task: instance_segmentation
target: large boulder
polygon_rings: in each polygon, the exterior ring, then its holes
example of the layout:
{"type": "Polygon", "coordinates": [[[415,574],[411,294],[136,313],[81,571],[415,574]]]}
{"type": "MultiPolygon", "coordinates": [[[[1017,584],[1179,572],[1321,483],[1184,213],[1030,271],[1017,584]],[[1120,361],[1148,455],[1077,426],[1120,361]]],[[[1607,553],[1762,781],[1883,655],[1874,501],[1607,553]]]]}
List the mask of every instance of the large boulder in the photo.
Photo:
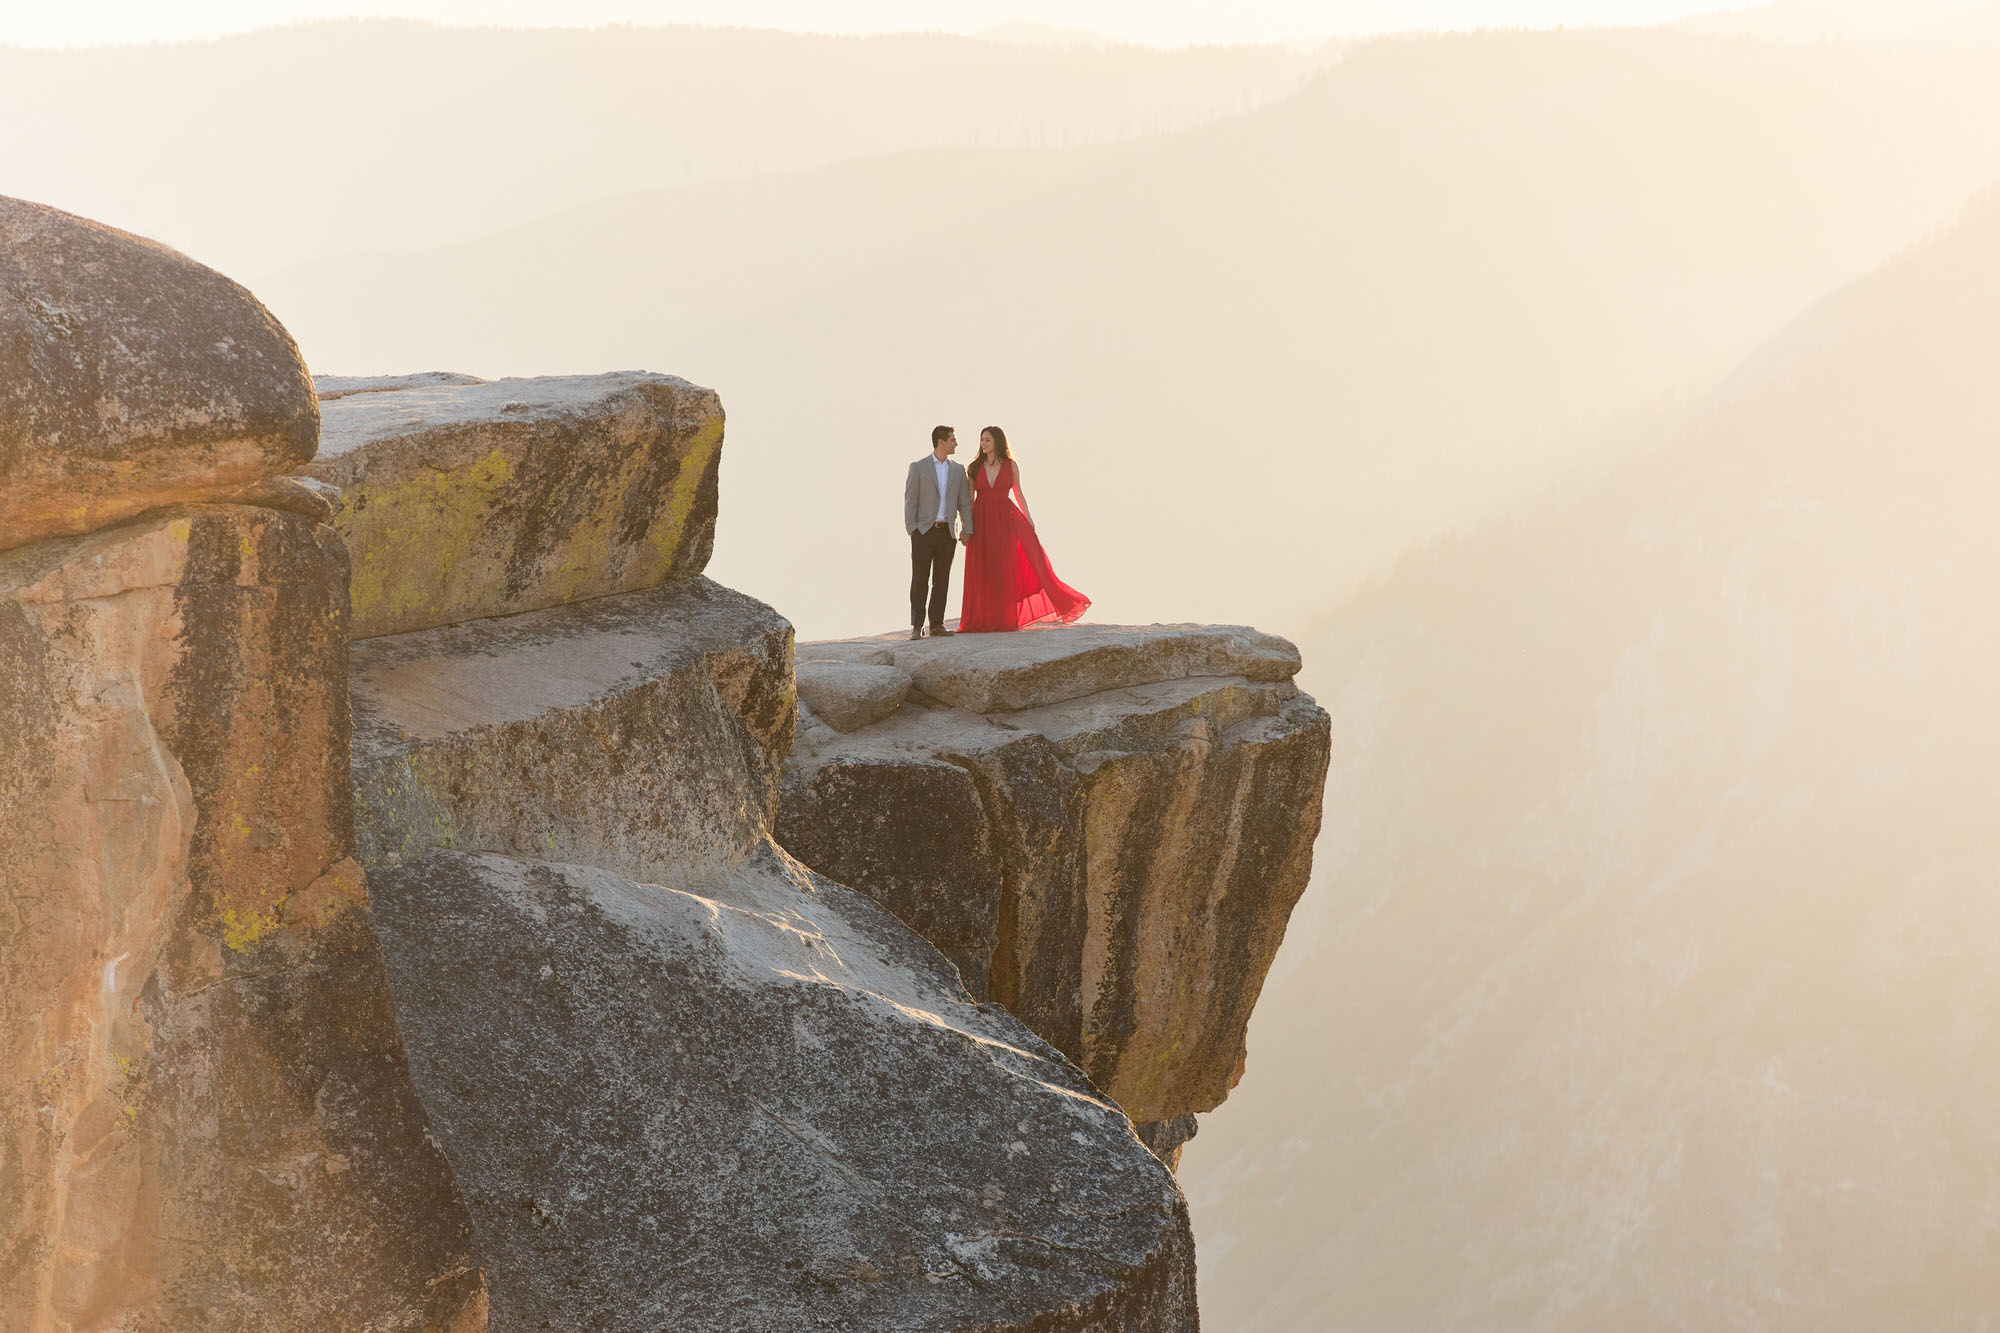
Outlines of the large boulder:
{"type": "Polygon", "coordinates": [[[313,456],[319,413],[310,379],[291,338],[263,306],[240,285],[162,245],[53,209],[0,195],[0,551],[46,537],[83,534],[170,503],[225,498],[262,480],[295,470],[313,456]]]}
{"type": "Polygon", "coordinates": [[[466,1267],[467,1223],[410,1088],[350,836],[345,561],[335,534],[293,514],[235,506],[178,507],[87,536],[41,542],[0,555],[0,959],[0,1308],[7,1328],[301,1329],[340,1317],[366,1329],[444,1329],[479,1304],[478,1275],[466,1267]]]}
{"type": "Polygon", "coordinates": [[[664,374],[625,373],[487,381],[449,373],[319,381],[323,418],[320,451],[309,472],[342,492],[335,520],[353,559],[354,638],[367,638],[546,607],[701,574],[712,550],[724,415],[716,393],[664,374]]]}
{"type": "Polygon", "coordinates": [[[889,1333],[1179,1333],[1196,1328],[1192,1245],[1181,1193],[1119,1113],[1069,1063],[1001,1010],[972,1003],[946,961],[869,900],[814,877],[782,855],[760,855],[698,892],[640,883],[592,868],[438,852],[375,876],[375,908],[414,1078],[468,1201],[495,1329],[588,1328],[610,1333],[790,1333],[843,1328],[889,1333]]]}
{"type": "Polygon", "coordinates": [[[786,849],[819,872],[873,897],[951,957],[972,989],[1001,1003],[1083,1068],[1172,1157],[1192,1126],[1159,1124],[1217,1107],[1243,1072],[1247,1022],[1309,872],[1330,748],[1330,719],[1290,682],[1300,659],[1288,642],[1238,627],[1075,627],[913,642],[890,637],[798,646],[800,659],[896,667],[916,682],[903,704],[881,720],[843,734],[807,714],[786,768],[777,834],[786,849]]]}
{"type": "Polygon", "coordinates": [[[752,1330],[1179,1330],[1193,1327],[1191,1240],[1179,1193],[1121,1115],[1076,1068],[1000,1008],[979,1006],[938,951],[872,902],[810,875],[771,844],[780,775],[796,721],[789,624],[757,601],[697,579],[591,601],[359,642],[351,648],[359,836],[416,1086],[467,1201],[497,1328],[752,1330]]]}
{"type": "Polygon", "coordinates": [[[761,846],[775,813],[779,769],[793,733],[790,624],[760,602],[700,578],[635,593],[357,643],[351,650],[359,849],[365,864],[393,864],[434,848],[489,851],[597,865],[680,885],[723,874],[761,846]]]}

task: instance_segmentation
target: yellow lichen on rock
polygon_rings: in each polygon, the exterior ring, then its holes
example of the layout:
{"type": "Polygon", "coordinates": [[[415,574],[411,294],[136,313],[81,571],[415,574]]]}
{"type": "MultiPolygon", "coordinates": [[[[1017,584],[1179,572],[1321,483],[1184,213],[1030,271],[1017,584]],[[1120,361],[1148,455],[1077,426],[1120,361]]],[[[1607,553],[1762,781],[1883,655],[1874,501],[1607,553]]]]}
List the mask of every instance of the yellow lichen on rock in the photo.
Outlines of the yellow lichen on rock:
{"type": "Polygon", "coordinates": [[[304,889],[287,897],[282,912],[284,923],[295,930],[310,931],[328,926],[344,913],[353,910],[365,910],[368,902],[365,876],[358,862],[351,857],[342,859],[304,889]]]}
{"type": "Polygon", "coordinates": [[[391,484],[358,486],[345,493],[332,521],[348,545],[352,564],[351,595],[356,625],[395,625],[432,616],[450,616],[478,605],[478,590],[460,587],[460,571],[478,545],[481,529],[503,487],[514,477],[507,458],[495,449],[469,466],[454,471],[426,470],[391,484]]]}
{"type": "Polygon", "coordinates": [[[700,573],[712,547],[723,414],[715,393],[670,377],[632,372],[597,376],[482,382],[463,377],[414,376],[385,381],[321,380],[327,433],[311,475],[341,491],[333,523],[347,541],[353,564],[354,638],[368,638],[536,609],[637,589],[700,573]]]}

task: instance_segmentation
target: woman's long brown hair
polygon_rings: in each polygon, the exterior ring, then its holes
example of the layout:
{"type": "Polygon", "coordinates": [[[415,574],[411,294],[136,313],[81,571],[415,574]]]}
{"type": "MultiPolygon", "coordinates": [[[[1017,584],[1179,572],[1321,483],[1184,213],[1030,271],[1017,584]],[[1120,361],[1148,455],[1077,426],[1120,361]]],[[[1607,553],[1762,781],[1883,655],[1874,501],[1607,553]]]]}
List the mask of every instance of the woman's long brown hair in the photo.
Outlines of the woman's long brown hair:
{"type": "MultiPolygon", "coordinates": [[[[1012,456],[1004,430],[996,426],[989,426],[981,430],[981,436],[991,436],[994,444],[992,461],[995,465],[1010,460],[1012,456]]],[[[987,461],[983,455],[977,461],[977,465],[983,469],[987,461]]]]}

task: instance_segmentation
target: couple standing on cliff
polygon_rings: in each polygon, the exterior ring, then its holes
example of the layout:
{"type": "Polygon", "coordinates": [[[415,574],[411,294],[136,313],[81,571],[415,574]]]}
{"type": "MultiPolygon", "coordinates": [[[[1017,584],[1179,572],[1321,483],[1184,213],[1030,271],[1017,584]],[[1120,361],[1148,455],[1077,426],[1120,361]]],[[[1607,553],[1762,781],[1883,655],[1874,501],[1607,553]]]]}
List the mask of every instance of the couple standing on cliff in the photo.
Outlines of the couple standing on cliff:
{"type": "Polygon", "coordinates": [[[953,428],[940,425],[932,431],[932,451],[910,465],[904,497],[904,525],[911,539],[912,565],[911,600],[912,641],[926,636],[941,637],[954,634],[943,623],[956,540],[966,546],[966,561],[959,632],[1011,631],[1046,620],[1074,622],[1090,607],[1089,599],[1057,578],[1038,539],[1004,431],[994,426],[981,431],[978,456],[971,471],[950,459],[958,446],[953,428]]]}

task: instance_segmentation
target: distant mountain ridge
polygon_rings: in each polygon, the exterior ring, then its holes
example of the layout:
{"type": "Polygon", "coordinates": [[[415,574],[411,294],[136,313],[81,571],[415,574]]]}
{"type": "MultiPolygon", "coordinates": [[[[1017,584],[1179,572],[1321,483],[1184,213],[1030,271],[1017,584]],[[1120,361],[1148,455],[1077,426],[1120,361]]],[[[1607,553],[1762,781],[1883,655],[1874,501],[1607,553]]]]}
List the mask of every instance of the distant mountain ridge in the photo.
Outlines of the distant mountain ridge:
{"type": "MultiPolygon", "coordinates": [[[[1658,395],[1705,389],[1805,303],[1920,237],[2000,165],[2000,95],[1976,47],[1897,61],[1633,30],[1482,34],[1365,42],[1294,96],[1178,136],[1069,153],[926,151],[780,177],[629,196],[434,252],[360,255],[290,270],[253,283],[322,370],[355,374],[394,365],[450,365],[489,375],[668,364],[723,389],[734,441],[723,484],[761,487],[768,514],[807,540],[830,540],[878,498],[880,460],[918,451],[932,423],[999,422],[1015,434],[1040,518],[1079,530],[1059,552],[1092,596],[1127,621],[1166,616],[1286,623],[1381,569],[1410,543],[1536,488],[1600,440],[1582,424],[1658,395]],[[1169,543],[1135,565],[1091,501],[1109,492],[1160,529],[1237,532],[1226,562],[1196,543],[1169,543]],[[1218,466],[1216,452],[1269,447],[1289,458],[1282,487],[1256,469],[1218,466]],[[1309,570],[1304,587],[1255,576],[1272,567],[1309,570]]],[[[847,563],[799,561],[788,545],[723,529],[717,555],[734,581],[784,601],[813,636],[880,619],[874,590],[896,584],[894,546],[861,545],[847,563]]]]}
{"type": "Polygon", "coordinates": [[[2000,13],[1991,0],[1865,0],[1776,0],[1763,4],[1696,15],[1669,25],[1678,30],[1701,35],[1748,38],[1794,44],[1833,40],[1905,36],[1936,28],[1969,15],[2000,13]]]}
{"type": "Polygon", "coordinates": [[[1051,46],[1065,48],[1083,47],[1100,48],[1123,44],[1117,40],[1087,29],[1059,27],[1023,20],[1011,20],[981,30],[973,35],[985,40],[1014,44],[1051,46]]]}
{"type": "Polygon", "coordinates": [[[1242,112],[1293,90],[1326,59],[1273,46],[1161,50],[1129,45],[1061,49],[930,33],[859,38],[691,26],[576,29],[460,28],[402,20],[345,20],[300,24],[211,41],[69,50],[0,49],[0,123],[35,130],[0,136],[0,187],[163,240],[231,273],[250,275],[354,250],[451,244],[609,195],[811,168],[869,155],[932,147],[1060,148],[1127,141],[1242,112]]]}

